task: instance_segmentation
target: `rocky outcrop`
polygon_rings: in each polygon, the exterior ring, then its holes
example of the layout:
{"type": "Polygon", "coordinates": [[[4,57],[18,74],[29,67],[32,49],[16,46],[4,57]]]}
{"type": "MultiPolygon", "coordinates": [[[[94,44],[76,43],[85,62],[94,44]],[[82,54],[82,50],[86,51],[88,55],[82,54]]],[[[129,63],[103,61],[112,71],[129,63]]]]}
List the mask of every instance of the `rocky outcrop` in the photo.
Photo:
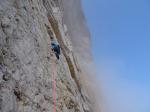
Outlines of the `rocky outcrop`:
{"type": "Polygon", "coordinates": [[[82,68],[82,64],[79,63],[80,59],[78,54],[75,50],[75,48],[72,44],[73,42],[71,36],[68,32],[69,24],[64,22],[64,1],[58,0],[0,0],[0,112],[51,112],[53,109],[53,95],[52,84],[55,79],[56,81],[56,106],[57,112],[93,112],[92,102],[84,87],[81,82],[80,74],[83,74],[82,68]],[[51,35],[57,40],[61,47],[61,57],[60,61],[56,64],[56,59],[54,53],[50,50],[51,35]],[[56,75],[54,79],[54,74],[56,75]]]}

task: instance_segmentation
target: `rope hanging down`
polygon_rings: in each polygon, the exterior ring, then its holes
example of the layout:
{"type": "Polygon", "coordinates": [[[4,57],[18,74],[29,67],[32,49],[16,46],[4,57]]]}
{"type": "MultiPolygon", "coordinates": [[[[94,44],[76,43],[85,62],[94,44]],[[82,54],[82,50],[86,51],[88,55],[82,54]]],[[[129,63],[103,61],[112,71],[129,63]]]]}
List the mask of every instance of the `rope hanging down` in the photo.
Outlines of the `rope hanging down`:
{"type": "Polygon", "coordinates": [[[54,66],[54,64],[52,70],[53,70],[52,75],[52,87],[53,101],[53,112],[56,112],[56,71],[55,73],[56,69],[54,66]]]}

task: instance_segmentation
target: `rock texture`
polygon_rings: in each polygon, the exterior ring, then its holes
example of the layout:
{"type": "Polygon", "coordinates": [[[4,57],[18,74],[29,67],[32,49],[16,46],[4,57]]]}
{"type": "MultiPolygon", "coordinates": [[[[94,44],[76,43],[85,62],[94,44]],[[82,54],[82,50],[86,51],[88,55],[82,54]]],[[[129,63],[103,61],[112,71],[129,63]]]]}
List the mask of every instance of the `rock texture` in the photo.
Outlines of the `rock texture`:
{"type": "Polygon", "coordinates": [[[72,43],[75,42],[71,40],[77,40],[69,32],[68,28],[72,23],[68,19],[69,23],[68,24],[64,22],[63,18],[67,19],[69,16],[66,15],[67,13],[64,8],[64,3],[68,1],[54,0],[0,0],[0,112],[51,112],[53,109],[53,93],[52,89],[53,75],[56,74],[56,106],[57,112],[93,112],[93,105],[91,100],[89,96],[81,82],[81,74],[83,74],[82,65],[79,61],[80,61],[79,53],[76,52],[75,47],[72,43]],[[61,57],[60,61],[56,64],[56,58],[54,54],[50,48],[50,36],[53,36],[59,43],[61,47],[61,57]]]}

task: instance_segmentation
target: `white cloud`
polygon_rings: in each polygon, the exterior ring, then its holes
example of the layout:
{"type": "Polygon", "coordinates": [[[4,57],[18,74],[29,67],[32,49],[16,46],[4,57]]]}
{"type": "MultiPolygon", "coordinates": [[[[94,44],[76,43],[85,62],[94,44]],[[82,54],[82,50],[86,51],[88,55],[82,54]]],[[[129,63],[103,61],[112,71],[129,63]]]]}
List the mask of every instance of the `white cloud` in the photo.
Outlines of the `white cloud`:
{"type": "MultiPolygon", "coordinates": [[[[101,70],[99,71],[99,75],[97,76],[100,83],[103,94],[103,96],[107,103],[106,104],[107,111],[105,109],[105,112],[148,112],[150,111],[150,94],[149,85],[143,85],[134,81],[125,79],[121,77],[120,71],[122,68],[123,70],[125,66],[123,62],[124,61],[113,60],[107,60],[107,65],[106,63],[101,65],[101,70]],[[110,61],[110,63],[108,62],[110,61]]],[[[104,61],[105,63],[105,60],[104,61]]]]}

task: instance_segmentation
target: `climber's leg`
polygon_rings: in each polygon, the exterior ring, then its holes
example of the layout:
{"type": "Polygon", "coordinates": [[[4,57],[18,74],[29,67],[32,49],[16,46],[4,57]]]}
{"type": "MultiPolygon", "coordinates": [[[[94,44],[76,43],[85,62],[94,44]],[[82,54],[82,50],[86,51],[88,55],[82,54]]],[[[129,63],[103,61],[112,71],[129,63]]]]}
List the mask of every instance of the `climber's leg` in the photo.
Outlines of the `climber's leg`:
{"type": "Polygon", "coordinates": [[[58,53],[55,53],[57,59],[59,60],[60,58],[58,53]]]}

